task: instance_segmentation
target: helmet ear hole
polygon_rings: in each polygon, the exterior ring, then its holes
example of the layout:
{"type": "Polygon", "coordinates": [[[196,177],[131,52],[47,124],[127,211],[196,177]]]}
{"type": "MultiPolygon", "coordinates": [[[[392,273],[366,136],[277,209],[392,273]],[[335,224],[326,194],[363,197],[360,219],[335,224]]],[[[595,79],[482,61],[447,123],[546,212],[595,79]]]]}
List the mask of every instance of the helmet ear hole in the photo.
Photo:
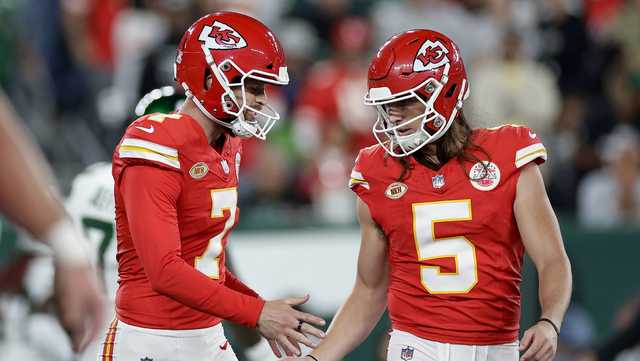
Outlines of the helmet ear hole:
{"type": "Polygon", "coordinates": [[[451,97],[454,93],[457,86],[457,83],[454,83],[448,90],[446,94],[445,93],[445,98],[447,98],[451,97]]]}
{"type": "Polygon", "coordinates": [[[234,113],[238,111],[238,107],[236,104],[228,94],[225,94],[223,98],[222,99],[222,107],[224,111],[230,112],[234,113]]]}
{"type": "Polygon", "coordinates": [[[213,79],[212,80],[213,75],[211,69],[208,67],[206,67],[204,71],[204,79],[203,89],[205,89],[207,91],[211,88],[213,79]]]}

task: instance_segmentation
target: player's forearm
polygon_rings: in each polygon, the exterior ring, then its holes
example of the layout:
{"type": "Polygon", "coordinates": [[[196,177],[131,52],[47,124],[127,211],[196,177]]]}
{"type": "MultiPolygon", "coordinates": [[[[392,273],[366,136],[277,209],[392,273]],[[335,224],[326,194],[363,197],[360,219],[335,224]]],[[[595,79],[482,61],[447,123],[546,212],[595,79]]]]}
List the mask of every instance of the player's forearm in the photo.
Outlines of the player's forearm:
{"type": "Polygon", "coordinates": [[[321,361],[336,361],[340,360],[347,354],[364,341],[373,329],[384,312],[386,305],[386,289],[368,289],[356,286],[347,300],[339,310],[329,328],[327,335],[323,341],[312,353],[317,358],[321,361]]]}
{"type": "Polygon", "coordinates": [[[170,297],[183,304],[206,313],[249,327],[255,327],[265,302],[254,296],[246,295],[217,283],[187,264],[176,255],[171,257],[160,267],[154,270],[153,266],[145,265],[145,271],[152,287],[155,291],[170,297]]]}
{"type": "Polygon", "coordinates": [[[548,318],[555,322],[557,327],[561,327],[562,321],[567,308],[569,304],[572,290],[572,279],[570,263],[567,257],[563,254],[552,261],[546,263],[544,267],[538,270],[539,276],[539,297],[541,309],[541,317],[548,318]]]}
{"type": "Polygon", "coordinates": [[[53,179],[48,165],[35,144],[31,142],[29,137],[18,122],[17,117],[8,101],[0,91],[0,163],[3,167],[3,172],[0,172],[0,211],[13,221],[28,230],[35,236],[40,238],[44,236],[53,225],[64,218],[64,209],[52,192],[53,188],[53,179]]]}

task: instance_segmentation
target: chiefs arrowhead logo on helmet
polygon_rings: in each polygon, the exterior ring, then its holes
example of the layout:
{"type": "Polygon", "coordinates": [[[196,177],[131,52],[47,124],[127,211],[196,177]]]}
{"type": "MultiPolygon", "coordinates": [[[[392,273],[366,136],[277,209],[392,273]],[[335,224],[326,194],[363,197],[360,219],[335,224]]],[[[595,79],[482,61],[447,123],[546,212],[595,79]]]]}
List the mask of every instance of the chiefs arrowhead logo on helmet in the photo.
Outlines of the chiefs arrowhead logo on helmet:
{"type": "Polygon", "coordinates": [[[198,39],[203,42],[205,47],[209,49],[225,50],[226,49],[236,49],[248,46],[246,40],[242,37],[238,31],[227,25],[215,20],[212,26],[204,26],[198,39]]]}
{"type": "Polygon", "coordinates": [[[413,70],[416,72],[432,70],[441,67],[449,62],[447,55],[449,51],[446,48],[439,40],[434,41],[428,40],[423,43],[418,52],[414,61],[413,70]]]}

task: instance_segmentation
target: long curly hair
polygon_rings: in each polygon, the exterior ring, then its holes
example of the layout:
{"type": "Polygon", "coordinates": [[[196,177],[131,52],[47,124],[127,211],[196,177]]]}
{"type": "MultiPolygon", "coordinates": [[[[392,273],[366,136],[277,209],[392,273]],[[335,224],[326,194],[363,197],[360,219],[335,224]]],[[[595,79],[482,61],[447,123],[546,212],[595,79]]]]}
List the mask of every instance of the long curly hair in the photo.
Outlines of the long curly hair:
{"type": "MultiPolygon", "coordinates": [[[[479,180],[485,177],[489,174],[486,164],[471,152],[474,151],[479,151],[485,155],[487,159],[490,163],[491,159],[487,151],[480,146],[474,143],[471,139],[471,134],[472,130],[463,112],[459,112],[449,130],[438,140],[434,144],[436,149],[434,153],[427,151],[434,148],[427,146],[411,155],[421,164],[433,170],[437,170],[450,160],[455,159],[462,168],[465,174],[464,163],[468,162],[473,163],[481,162],[485,171],[481,173],[481,177],[473,180],[479,180]]],[[[403,172],[398,176],[398,181],[403,181],[409,177],[413,167],[406,157],[394,158],[403,165],[403,172]]]]}

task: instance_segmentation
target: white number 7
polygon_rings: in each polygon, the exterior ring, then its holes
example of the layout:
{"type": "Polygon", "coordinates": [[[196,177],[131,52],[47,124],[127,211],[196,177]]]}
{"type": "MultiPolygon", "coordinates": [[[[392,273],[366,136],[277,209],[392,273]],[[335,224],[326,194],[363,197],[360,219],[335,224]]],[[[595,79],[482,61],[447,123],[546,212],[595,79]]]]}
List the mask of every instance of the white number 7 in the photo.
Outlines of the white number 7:
{"type": "Polygon", "coordinates": [[[420,265],[421,282],[426,291],[432,294],[455,294],[468,293],[478,282],[476,253],[474,244],[463,236],[459,236],[436,239],[434,233],[435,223],[440,222],[467,221],[472,220],[471,201],[467,199],[435,202],[419,203],[413,203],[413,223],[416,248],[419,261],[423,261],[441,258],[454,258],[456,267],[456,273],[442,273],[439,266],[430,266],[420,265]]]}
{"type": "Polygon", "coordinates": [[[194,268],[213,279],[220,279],[220,256],[223,250],[222,241],[229,230],[234,226],[237,212],[237,191],[235,187],[223,189],[211,190],[212,207],[211,218],[218,218],[225,217],[224,210],[228,210],[230,214],[225,223],[224,228],[220,233],[211,238],[207,247],[201,255],[195,258],[195,263],[194,268]]]}

